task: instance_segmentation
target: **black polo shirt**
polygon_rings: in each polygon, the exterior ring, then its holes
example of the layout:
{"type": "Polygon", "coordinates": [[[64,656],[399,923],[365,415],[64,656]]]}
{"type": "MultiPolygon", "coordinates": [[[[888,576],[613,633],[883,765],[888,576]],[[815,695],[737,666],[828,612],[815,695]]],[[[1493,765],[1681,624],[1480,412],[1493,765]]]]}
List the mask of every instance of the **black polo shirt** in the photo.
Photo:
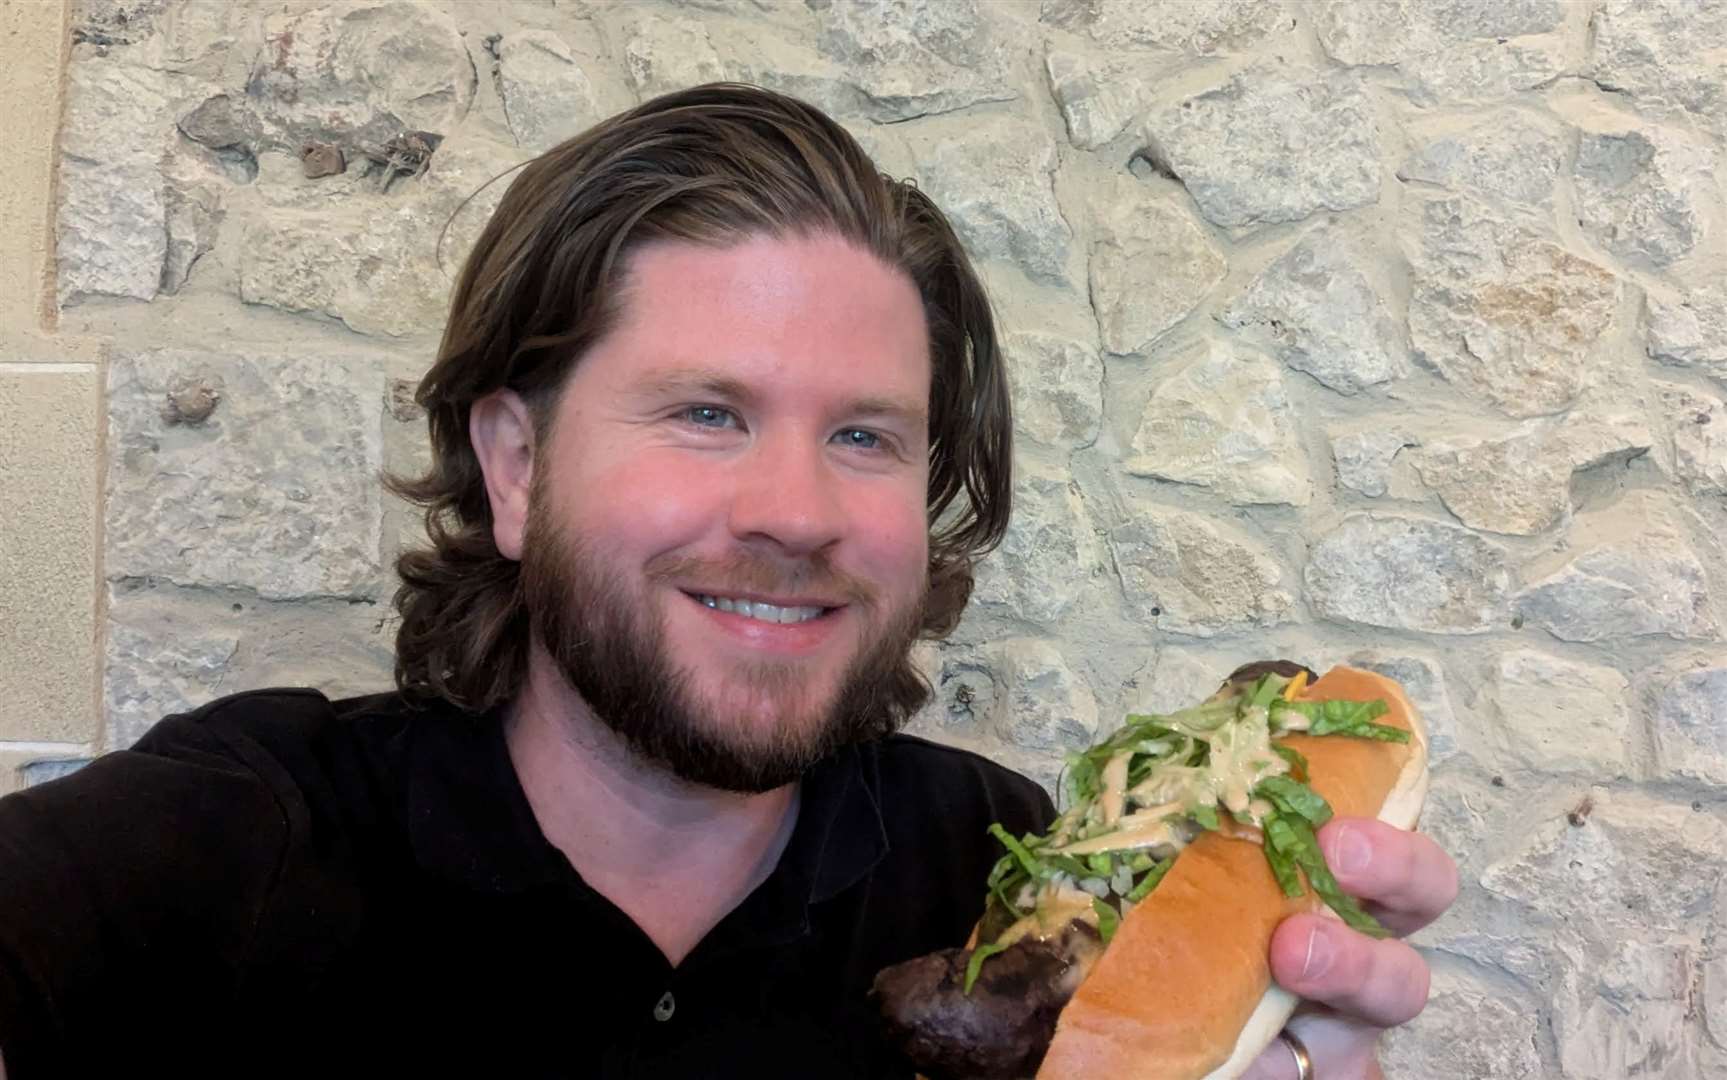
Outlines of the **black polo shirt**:
{"type": "Polygon", "coordinates": [[[776,870],[674,969],[626,915],[589,887],[541,833],[509,760],[498,716],[407,708],[396,694],[332,701],[311,690],[270,690],[237,695],[161,722],[131,750],[103,756],[75,775],[0,799],[0,1042],[12,1080],[81,1075],[257,1076],[718,1077],[881,1077],[910,1075],[878,1041],[864,993],[881,966],[964,940],[982,908],[984,877],[998,854],[985,829],[995,820],[1017,833],[1044,826],[1054,812],[1041,787],[976,755],[904,736],[841,752],[806,776],[797,824],[776,870]]]}

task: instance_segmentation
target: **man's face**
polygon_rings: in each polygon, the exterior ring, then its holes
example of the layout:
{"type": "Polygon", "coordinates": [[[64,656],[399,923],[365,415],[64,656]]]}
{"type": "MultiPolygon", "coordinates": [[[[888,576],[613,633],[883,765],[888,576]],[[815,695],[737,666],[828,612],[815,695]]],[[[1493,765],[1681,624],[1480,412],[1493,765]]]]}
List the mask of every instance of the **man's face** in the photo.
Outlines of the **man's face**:
{"type": "Polygon", "coordinates": [[[785,783],[838,744],[884,733],[881,689],[905,659],[921,614],[927,567],[927,413],[931,374],[922,306],[910,279],[842,240],[755,238],[724,250],[667,242],[637,252],[619,324],[578,363],[561,396],[552,433],[535,457],[533,497],[522,556],[528,607],[541,642],[588,706],[636,748],[689,780],[735,790],[767,790],[785,783]]]}

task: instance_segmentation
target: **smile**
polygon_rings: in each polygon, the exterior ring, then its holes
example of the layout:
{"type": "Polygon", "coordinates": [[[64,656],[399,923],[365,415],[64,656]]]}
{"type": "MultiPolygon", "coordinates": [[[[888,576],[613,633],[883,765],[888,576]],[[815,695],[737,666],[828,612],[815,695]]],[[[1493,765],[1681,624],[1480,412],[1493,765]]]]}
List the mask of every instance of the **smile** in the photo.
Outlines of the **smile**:
{"type": "Polygon", "coordinates": [[[700,603],[709,608],[735,614],[767,623],[782,624],[792,624],[806,622],[822,616],[829,609],[821,606],[781,606],[760,602],[701,594],[691,594],[700,603]]]}

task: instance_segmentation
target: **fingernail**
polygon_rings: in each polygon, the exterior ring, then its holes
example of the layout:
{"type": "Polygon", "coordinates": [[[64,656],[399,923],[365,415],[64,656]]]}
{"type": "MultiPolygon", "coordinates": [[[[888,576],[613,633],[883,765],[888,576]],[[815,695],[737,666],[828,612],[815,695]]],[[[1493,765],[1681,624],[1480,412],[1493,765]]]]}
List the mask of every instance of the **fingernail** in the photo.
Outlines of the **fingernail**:
{"type": "Polygon", "coordinates": [[[1334,946],[1323,926],[1316,926],[1310,933],[1304,964],[1301,974],[1302,980],[1315,980],[1323,977],[1332,965],[1334,957],[1334,946]]]}
{"type": "Polygon", "coordinates": [[[1339,830],[1333,844],[1331,859],[1331,867],[1334,872],[1353,874],[1365,870],[1372,859],[1372,848],[1367,838],[1354,828],[1344,827],[1339,830]]]}

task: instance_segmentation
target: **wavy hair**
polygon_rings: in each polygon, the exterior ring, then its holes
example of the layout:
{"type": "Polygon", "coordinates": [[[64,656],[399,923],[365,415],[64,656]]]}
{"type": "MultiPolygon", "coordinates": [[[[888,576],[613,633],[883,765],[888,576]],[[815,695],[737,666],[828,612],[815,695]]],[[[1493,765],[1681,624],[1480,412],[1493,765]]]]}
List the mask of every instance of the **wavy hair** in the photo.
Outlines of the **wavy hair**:
{"type": "MultiPolygon", "coordinates": [[[[547,431],[567,374],[614,323],[629,254],[643,244],[669,239],[721,247],[755,235],[835,234],[907,274],[922,299],[931,351],[928,590],[919,636],[938,639],[954,629],[972,590],[974,562],[1001,541],[1010,514],[1011,409],[988,298],[947,218],[915,184],[882,175],[852,137],[818,109],[790,97],[743,84],[716,83],[655,98],[556,146],[522,168],[479,237],[459,276],[438,355],[415,394],[428,416],[433,463],[423,477],[386,477],[390,490],[423,508],[430,545],[400,555],[395,682],[410,700],[441,699],[466,710],[480,711],[514,697],[526,673],[529,634],[519,566],[494,545],[489,501],[467,428],[473,402],[502,387],[519,392],[533,414],[537,439],[547,431]]],[[[897,695],[908,714],[929,697],[929,686],[919,675],[897,695]]]]}

